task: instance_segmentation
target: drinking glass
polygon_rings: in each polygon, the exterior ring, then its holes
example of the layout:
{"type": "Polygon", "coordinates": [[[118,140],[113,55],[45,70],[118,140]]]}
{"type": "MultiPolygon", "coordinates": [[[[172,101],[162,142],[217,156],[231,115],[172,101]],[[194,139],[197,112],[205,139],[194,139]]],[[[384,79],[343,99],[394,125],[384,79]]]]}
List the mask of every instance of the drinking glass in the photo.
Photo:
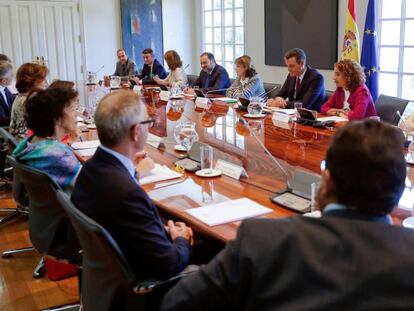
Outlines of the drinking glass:
{"type": "Polygon", "coordinates": [[[214,199],[214,182],[210,180],[206,179],[203,179],[201,182],[201,194],[202,202],[205,203],[209,203],[213,201],[214,199]]]}
{"type": "Polygon", "coordinates": [[[119,76],[111,76],[110,84],[111,88],[119,88],[120,86],[121,81],[121,77],[119,76]]]}
{"type": "Polygon", "coordinates": [[[177,143],[184,147],[187,151],[190,150],[194,142],[197,142],[199,139],[199,137],[195,127],[196,124],[193,122],[182,122],[175,126],[174,131],[174,136],[177,143]]]}
{"type": "Polygon", "coordinates": [[[300,116],[298,112],[298,108],[299,109],[303,108],[303,103],[299,101],[295,101],[294,104],[295,114],[296,118],[300,118],[300,116]]]}
{"type": "Polygon", "coordinates": [[[252,115],[256,115],[261,114],[263,105],[264,103],[263,98],[259,97],[254,97],[250,99],[250,102],[247,108],[248,113],[252,115]]]}
{"type": "Polygon", "coordinates": [[[213,171],[213,149],[211,146],[207,145],[202,145],[200,148],[200,160],[201,170],[206,174],[211,174],[213,171]]]}

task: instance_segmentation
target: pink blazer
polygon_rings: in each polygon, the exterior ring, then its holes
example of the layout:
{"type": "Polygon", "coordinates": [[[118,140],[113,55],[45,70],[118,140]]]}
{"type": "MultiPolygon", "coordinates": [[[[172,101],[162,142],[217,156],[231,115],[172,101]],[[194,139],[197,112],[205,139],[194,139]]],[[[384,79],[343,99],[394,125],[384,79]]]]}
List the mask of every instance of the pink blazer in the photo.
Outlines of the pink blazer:
{"type": "MultiPolygon", "coordinates": [[[[373,100],[369,90],[363,82],[353,93],[351,93],[348,99],[348,103],[350,104],[350,110],[348,116],[349,121],[355,120],[359,120],[367,118],[377,115],[373,100]]],[[[327,102],[322,105],[321,112],[325,113],[332,108],[337,109],[343,109],[343,106],[345,97],[345,93],[342,88],[338,87],[332,96],[327,102]]]]}

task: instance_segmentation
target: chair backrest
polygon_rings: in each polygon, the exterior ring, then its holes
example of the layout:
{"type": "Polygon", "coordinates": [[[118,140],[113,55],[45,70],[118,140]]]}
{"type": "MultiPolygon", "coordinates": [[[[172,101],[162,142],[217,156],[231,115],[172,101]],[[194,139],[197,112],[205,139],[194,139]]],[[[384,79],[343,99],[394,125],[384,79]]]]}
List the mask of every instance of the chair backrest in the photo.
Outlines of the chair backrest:
{"type": "Polygon", "coordinates": [[[375,103],[375,107],[378,115],[381,119],[383,121],[390,123],[397,126],[400,120],[397,114],[397,110],[402,115],[409,101],[404,99],[399,98],[385,95],[381,94],[375,103]]]}
{"type": "Polygon", "coordinates": [[[325,101],[328,101],[332,96],[334,92],[335,91],[325,90],[325,101]]]}
{"type": "Polygon", "coordinates": [[[123,310],[123,305],[125,305],[125,295],[132,294],[134,285],[136,284],[136,278],[134,273],[117,244],[108,232],[103,227],[76,208],[70,200],[67,194],[60,190],[57,194],[57,198],[63,208],[71,220],[81,242],[83,253],[82,288],[82,303],[85,310],[123,310]]]}
{"type": "Polygon", "coordinates": [[[198,78],[199,77],[198,75],[194,75],[188,74],[187,77],[189,86],[193,86],[198,78]]]}
{"type": "Polygon", "coordinates": [[[264,88],[266,92],[270,92],[267,95],[268,98],[275,98],[277,95],[281,87],[281,85],[279,84],[268,83],[264,83],[264,88]]]}
{"type": "Polygon", "coordinates": [[[15,177],[17,178],[27,192],[29,199],[29,232],[31,241],[33,245],[40,253],[49,255],[59,259],[76,260],[80,249],[80,244],[75,232],[68,217],[57,200],[56,193],[60,188],[52,178],[45,173],[18,162],[12,157],[8,155],[8,161],[13,168],[15,177]]]}
{"type": "Polygon", "coordinates": [[[16,139],[9,131],[2,127],[0,127],[0,136],[6,144],[9,150],[10,154],[13,152],[16,147],[18,143],[16,139]]]}

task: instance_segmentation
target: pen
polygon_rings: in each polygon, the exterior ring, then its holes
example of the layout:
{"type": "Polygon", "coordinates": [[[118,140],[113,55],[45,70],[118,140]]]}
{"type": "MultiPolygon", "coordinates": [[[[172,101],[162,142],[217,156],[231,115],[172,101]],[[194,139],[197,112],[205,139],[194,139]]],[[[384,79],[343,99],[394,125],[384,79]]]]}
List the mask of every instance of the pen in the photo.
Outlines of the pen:
{"type": "Polygon", "coordinates": [[[83,142],[83,140],[82,136],[79,136],[80,143],[81,142],[83,142]]]}

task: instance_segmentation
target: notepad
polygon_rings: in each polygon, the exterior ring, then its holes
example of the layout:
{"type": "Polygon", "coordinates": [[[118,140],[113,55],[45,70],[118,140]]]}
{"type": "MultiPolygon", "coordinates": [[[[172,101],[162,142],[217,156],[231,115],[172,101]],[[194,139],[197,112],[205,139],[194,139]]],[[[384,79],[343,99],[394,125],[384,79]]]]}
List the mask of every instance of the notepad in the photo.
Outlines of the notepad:
{"type": "Polygon", "coordinates": [[[96,148],[100,145],[100,141],[98,140],[93,140],[89,141],[84,141],[72,143],[71,147],[75,150],[85,149],[96,148]]]}
{"type": "Polygon", "coordinates": [[[151,170],[148,175],[141,177],[140,177],[139,181],[141,185],[144,185],[150,183],[167,180],[178,178],[182,177],[183,174],[174,171],[167,167],[168,166],[157,164],[156,162],[154,169],[151,170]]]}
{"type": "Polygon", "coordinates": [[[295,109],[285,109],[277,107],[272,107],[266,106],[266,108],[274,112],[282,113],[285,114],[290,115],[294,115],[295,113],[295,109]]]}
{"type": "Polygon", "coordinates": [[[209,205],[201,207],[185,210],[189,214],[209,226],[214,226],[259,216],[272,212],[272,209],[267,208],[247,198],[241,198],[243,199],[232,200],[217,204],[209,205]]]}

